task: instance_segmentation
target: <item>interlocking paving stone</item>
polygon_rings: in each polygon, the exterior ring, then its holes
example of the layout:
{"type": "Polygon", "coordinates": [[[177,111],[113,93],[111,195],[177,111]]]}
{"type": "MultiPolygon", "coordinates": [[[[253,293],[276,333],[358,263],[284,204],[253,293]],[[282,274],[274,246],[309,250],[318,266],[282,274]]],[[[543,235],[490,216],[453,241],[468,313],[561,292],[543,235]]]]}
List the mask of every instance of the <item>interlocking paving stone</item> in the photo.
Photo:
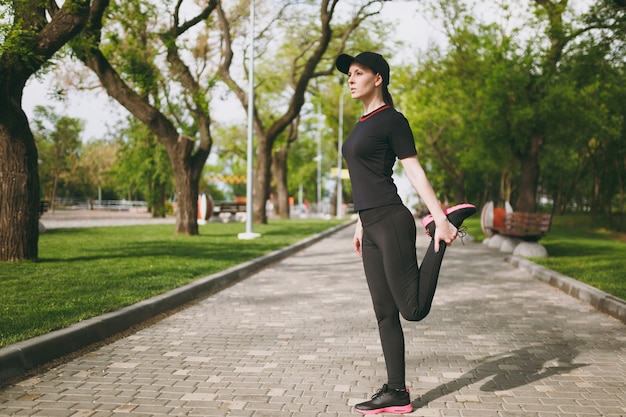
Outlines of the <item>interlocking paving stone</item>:
{"type": "MultiPolygon", "coordinates": [[[[376,325],[359,257],[351,250],[352,227],[341,231],[231,287],[198,302],[151,325],[37,375],[0,389],[0,416],[96,417],[153,416],[306,417],[311,416],[345,417],[356,415],[352,405],[367,399],[387,380],[376,325]]],[[[419,323],[404,322],[408,381],[415,409],[410,415],[430,417],[545,417],[626,416],[626,326],[506,263],[501,254],[480,244],[455,242],[446,255],[431,315],[419,323]]],[[[420,236],[417,249],[422,254],[428,240],[420,236]]]]}

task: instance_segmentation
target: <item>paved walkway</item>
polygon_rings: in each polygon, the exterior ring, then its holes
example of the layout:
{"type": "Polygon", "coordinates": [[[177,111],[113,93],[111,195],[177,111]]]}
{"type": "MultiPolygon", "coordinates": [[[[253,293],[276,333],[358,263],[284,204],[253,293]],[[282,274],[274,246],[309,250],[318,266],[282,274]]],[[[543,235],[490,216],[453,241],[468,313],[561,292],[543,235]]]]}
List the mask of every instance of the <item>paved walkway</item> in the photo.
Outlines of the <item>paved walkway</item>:
{"type": "MultiPolygon", "coordinates": [[[[386,379],[373,313],[359,258],[351,251],[351,226],[229,288],[196,303],[152,325],[0,391],[0,415],[91,417],[121,416],[215,416],[266,417],[355,416],[352,406],[373,394],[386,379]]],[[[456,244],[448,250],[431,315],[420,323],[405,323],[407,358],[407,382],[413,394],[414,416],[626,416],[626,326],[503,261],[503,256],[482,244],[456,244]]],[[[425,238],[419,240],[420,252],[425,246],[425,238]]]]}

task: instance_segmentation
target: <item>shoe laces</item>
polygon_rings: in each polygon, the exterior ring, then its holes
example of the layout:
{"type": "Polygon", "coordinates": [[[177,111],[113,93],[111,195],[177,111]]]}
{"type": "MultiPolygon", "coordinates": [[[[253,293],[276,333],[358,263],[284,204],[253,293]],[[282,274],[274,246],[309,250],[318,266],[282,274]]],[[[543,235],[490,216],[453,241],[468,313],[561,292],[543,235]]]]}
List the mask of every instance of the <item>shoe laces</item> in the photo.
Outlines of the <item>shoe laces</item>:
{"type": "Polygon", "coordinates": [[[460,238],[463,245],[465,245],[464,242],[463,238],[467,236],[467,226],[462,225],[457,229],[458,233],[458,237],[460,238]]]}
{"type": "Polygon", "coordinates": [[[372,395],[371,399],[375,399],[379,397],[385,393],[389,390],[387,384],[385,384],[373,395],[372,395]]]}
{"type": "Polygon", "coordinates": [[[375,399],[388,392],[394,391],[398,392],[409,391],[406,389],[403,390],[399,389],[390,389],[388,385],[386,384],[384,384],[371,398],[371,399],[375,399]]]}

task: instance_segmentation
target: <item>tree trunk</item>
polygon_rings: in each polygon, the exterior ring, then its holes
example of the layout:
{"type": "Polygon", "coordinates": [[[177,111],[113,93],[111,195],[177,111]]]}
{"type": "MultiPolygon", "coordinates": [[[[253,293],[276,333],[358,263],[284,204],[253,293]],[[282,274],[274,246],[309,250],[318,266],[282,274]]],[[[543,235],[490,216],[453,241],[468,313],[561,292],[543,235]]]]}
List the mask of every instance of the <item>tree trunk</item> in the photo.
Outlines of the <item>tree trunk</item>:
{"type": "Polygon", "coordinates": [[[56,52],[79,32],[87,21],[90,12],[99,13],[108,6],[108,0],[94,0],[93,4],[85,0],[66,0],[60,9],[55,2],[25,1],[12,1],[8,13],[3,13],[3,21],[13,21],[7,36],[13,41],[5,42],[0,53],[0,261],[37,260],[38,253],[40,189],[38,167],[38,154],[34,139],[26,116],[21,108],[23,90],[29,77],[40,69],[56,52]]]}
{"type": "Polygon", "coordinates": [[[535,212],[536,208],[537,193],[540,171],[539,158],[544,136],[540,134],[535,134],[531,139],[531,144],[527,153],[517,156],[521,164],[521,169],[519,194],[516,206],[516,211],[535,212]]]}
{"type": "Polygon", "coordinates": [[[289,195],[288,190],[288,169],[287,164],[288,148],[282,148],[277,150],[273,154],[272,171],[274,180],[276,184],[276,189],[277,199],[276,203],[278,210],[277,210],[279,218],[284,219],[288,219],[290,216],[289,195]]]}
{"type": "Polygon", "coordinates": [[[166,200],[165,186],[163,184],[159,184],[154,191],[154,200],[152,214],[152,218],[162,218],[166,217],[167,213],[166,200]]]}
{"type": "Polygon", "coordinates": [[[267,224],[267,214],[265,209],[266,203],[269,193],[269,187],[271,168],[271,155],[272,145],[266,137],[259,135],[256,156],[256,163],[254,175],[253,212],[253,221],[258,224],[267,224]]]}
{"type": "Polygon", "coordinates": [[[589,202],[590,208],[590,213],[593,217],[597,217],[602,212],[601,205],[601,197],[600,188],[601,182],[595,170],[592,176],[591,193],[591,197],[589,202]]]}
{"type": "MultiPolygon", "coordinates": [[[[39,196],[40,190],[38,170],[38,154],[33,136],[29,126],[27,118],[22,109],[14,104],[20,101],[10,96],[0,95],[0,162],[0,229],[0,261],[38,260],[38,237],[39,207],[40,201],[39,196]]],[[[6,92],[12,89],[5,80],[2,90],[6,92]]]]}
{"type": "Polygon", "coordinates": [[[191,170],[184,169],[184,165],[180,163],[173,163],[174,174],[177,193],[177,204],[175,232],[178,234],[195,235],[199,233],[197,220],[198,214],[198,195],[199,175],[191,170]]]}
{"type": "Polygon", "coordinates": [[[58,185],[59,174],[55,168],[52,187],[50,205],[50,210],[53,214],[54,213],[56,206],[56,197],[58,185]]]}
{"type": "Polygon", "coordinates": [[[502,170],[500,178],[500,191],[499,196],[506,201],[510,202],[512,186],[511,183],[512,180],[510,171],[506,170],[502,170]]]}

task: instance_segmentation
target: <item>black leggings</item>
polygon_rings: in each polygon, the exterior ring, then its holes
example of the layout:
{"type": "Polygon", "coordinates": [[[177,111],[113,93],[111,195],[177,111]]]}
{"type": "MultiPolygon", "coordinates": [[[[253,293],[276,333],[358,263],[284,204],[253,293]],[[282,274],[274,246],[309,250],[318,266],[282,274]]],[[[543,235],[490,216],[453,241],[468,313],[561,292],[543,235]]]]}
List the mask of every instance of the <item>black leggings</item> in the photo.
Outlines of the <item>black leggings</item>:
{"type": "Polygon", "coordinates": [[[430,243],[420,267],[418,268],[416,250],[416,224],[411,212],[404,205],[400,204],[365,210],[359,213],[364,230],[362,248],[364,268],[377,320],[388,376],[389,388],[405,388],[405,353],[404,338],[399,315],[410,321],[419,321],[426,317],[430,310],[437,284],[441,264],[446,246],[444,242],[440,242],[440,249],[438,253],[434,253],[434,240],[430,243]]]}

